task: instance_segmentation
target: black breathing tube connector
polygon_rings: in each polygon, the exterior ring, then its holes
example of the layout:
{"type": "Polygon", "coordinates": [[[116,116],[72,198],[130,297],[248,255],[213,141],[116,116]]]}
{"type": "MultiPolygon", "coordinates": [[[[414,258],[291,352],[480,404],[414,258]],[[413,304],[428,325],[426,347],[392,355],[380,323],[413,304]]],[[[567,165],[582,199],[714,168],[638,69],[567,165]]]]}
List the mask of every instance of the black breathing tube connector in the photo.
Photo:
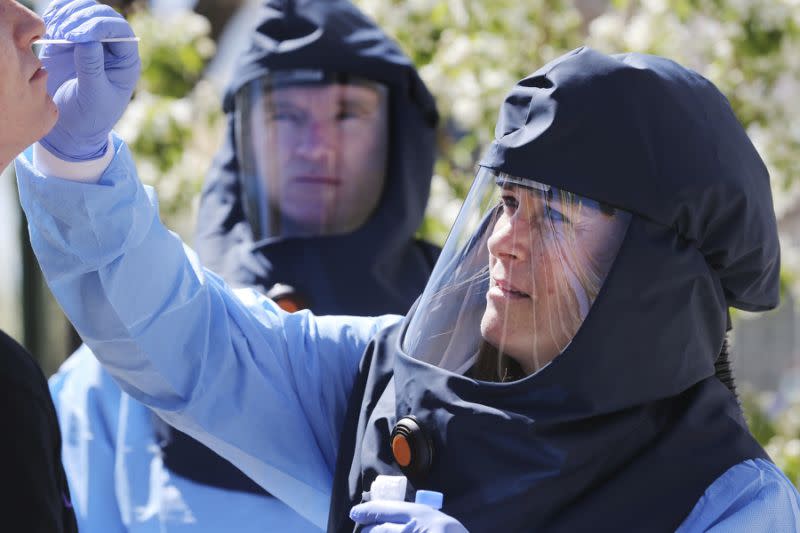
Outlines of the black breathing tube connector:
{"type": "Polygon", "coordinates": [[[714,363],[715,371],[715,375],[733,394],[739,404],[740,400],[737,390],[733,370],[731,366],[730,359],[728,334],[726,333],[720,353],[714,363]]]}

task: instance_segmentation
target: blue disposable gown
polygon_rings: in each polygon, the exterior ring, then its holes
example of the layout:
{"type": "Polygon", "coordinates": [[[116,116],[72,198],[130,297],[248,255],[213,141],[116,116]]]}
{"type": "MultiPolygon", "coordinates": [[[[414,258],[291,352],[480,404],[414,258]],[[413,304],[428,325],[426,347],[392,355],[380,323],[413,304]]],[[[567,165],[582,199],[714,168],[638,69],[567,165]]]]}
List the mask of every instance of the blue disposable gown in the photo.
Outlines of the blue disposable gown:
{"type": "Polygon", "coordinates": [[[72,502],[81,530],[88,533],[97,532],[163,533],[189,531],[234,531],[242,533],[270,531],[320,531],[317,527],[278,499],[243,491],[229,490],[197,482],[174,473],[164,466],[155,416],[148,408],[121,390],[87,347],[83,344],[48,381],[63,432],[63,460],[73,494],[72,502]]]}
{"type": "MultiPolygon", "coordinates": [[[[44,176],[33,167],[29,152],[16,161],[20,198],[28,219],[32,244],[50,288],[89,347],[128,394],[151,407],[169,423],[210,446],[317,527],[325,530],[341,423],[362,352],[375,332],[400,320],[396,315],[376,318],[316,317],[307,311],[288,315],[254,290],[231,291],[218,276],[201,268],[193,252],[159,222],[156,195],[138,181],[130,154],[122,142],[116,139],[114,159],[97,184],[78,183],[44,176]]],[[[754,460],[734,466],[707,489],[683,525],[680,531],[797,531],[800,527],[800,496],[781,472],[767,461],[754,460]]]]}

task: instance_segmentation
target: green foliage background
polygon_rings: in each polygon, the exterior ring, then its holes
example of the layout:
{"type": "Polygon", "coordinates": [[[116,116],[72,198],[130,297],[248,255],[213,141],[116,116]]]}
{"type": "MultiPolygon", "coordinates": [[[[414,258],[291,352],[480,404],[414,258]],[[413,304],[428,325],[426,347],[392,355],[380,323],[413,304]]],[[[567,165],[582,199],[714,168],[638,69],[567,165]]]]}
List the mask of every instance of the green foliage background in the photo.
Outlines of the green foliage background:
{"type": "Polygon", "coordinates": [[[214,87],[202,78],[205,68],[217,49],[209,36],[211,26],[204,17],[188,11],[158,18],[146,11],[136,11],[129,20],[140,40],[140,52],[143,64],[142,75],[133,100],[116,128],[134,152],[142,181],[158,188],[162,219],[189,241],[194,224],[194,209],[205,175],[220,144],[223,124],[220,97],[214,87]]]}

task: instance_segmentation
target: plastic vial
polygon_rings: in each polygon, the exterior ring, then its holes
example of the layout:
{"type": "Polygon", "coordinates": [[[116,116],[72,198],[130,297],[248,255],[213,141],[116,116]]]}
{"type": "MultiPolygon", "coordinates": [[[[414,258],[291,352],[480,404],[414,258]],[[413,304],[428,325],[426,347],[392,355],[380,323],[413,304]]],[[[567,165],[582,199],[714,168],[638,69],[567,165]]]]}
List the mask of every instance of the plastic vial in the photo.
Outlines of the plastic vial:
{"type": "Polygon", "coordinates": [[[435,491],[421,490],[416,491],[415,503],[423,504],[438,510],[442,509],[443,501],[443,493],[435,491]]]}

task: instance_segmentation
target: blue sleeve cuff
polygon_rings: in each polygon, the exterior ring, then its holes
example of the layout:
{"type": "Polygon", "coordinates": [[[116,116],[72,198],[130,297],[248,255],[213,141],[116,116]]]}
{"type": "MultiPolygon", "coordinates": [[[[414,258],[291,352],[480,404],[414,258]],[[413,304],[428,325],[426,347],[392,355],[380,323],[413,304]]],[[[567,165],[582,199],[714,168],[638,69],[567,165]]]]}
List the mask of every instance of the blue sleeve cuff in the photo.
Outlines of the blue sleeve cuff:
{"type": "Polygon", "coordinates": [[[137,245],[145,238],[158,214],[157,200],[152,188],[143,186],[137,177],[134,163],[127,147],[118,137],[114,137],[110,163],[96,183],[80,182],[45,174],[33,164],[33,149],[20,155],[15,162],[20,200],[27,216],[32,244],[43,268],[51,281],[66,276],[78,275],[108,264],[133,246],[137,245]]]}

